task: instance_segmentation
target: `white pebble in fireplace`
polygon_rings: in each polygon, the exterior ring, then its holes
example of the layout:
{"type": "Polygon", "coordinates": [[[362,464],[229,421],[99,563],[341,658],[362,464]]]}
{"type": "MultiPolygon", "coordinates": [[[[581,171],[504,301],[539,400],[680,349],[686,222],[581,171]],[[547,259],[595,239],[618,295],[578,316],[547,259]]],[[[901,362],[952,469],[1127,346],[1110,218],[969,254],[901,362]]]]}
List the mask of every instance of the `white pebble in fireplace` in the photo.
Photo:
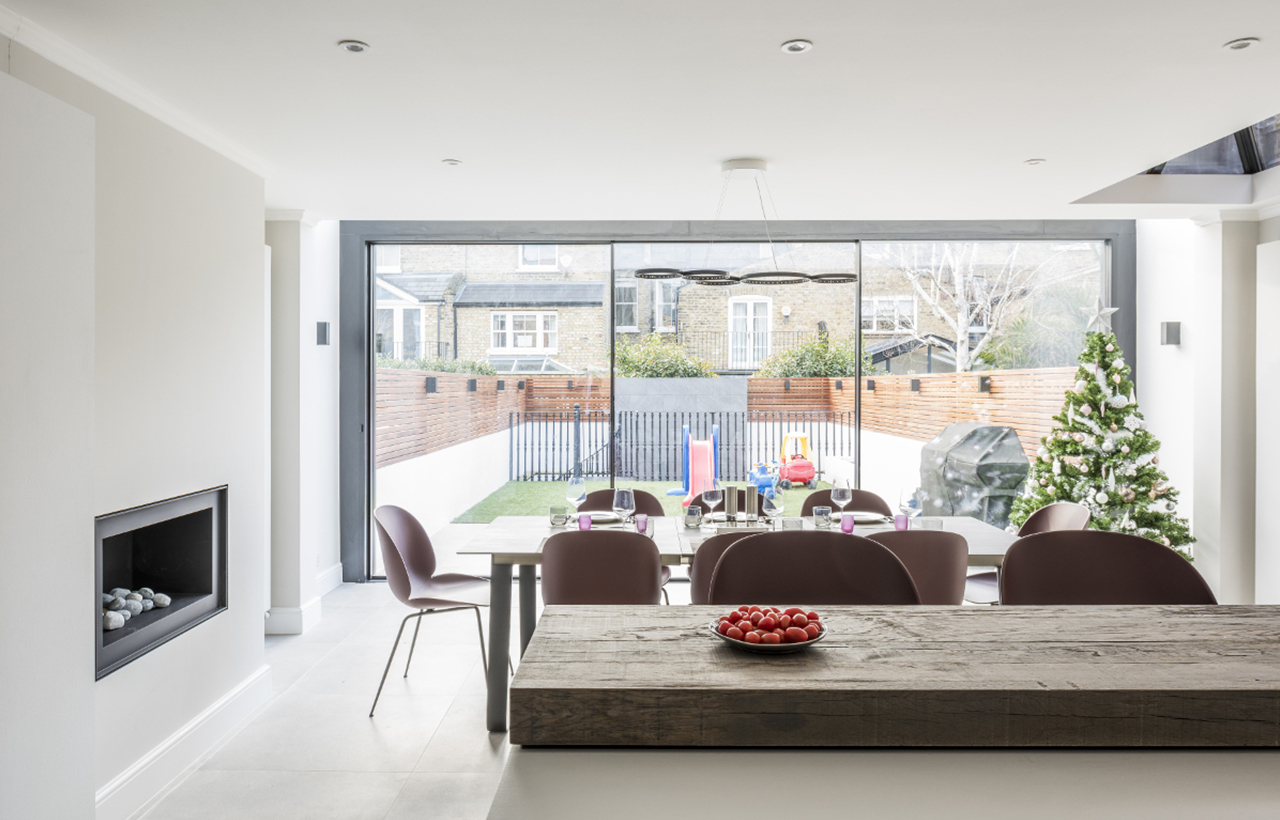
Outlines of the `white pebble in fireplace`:
{"type": "Polygon", "coordinates": [[[122,627],[132,617],[151,610],[167,608],[171,602],[170,596],[163,593],[156,593],[148,587],[142,587],[134,592],[123,588],[115,588],[106,593],[102,593],[103,615],[103,630],[113,631],[122,627]]]}

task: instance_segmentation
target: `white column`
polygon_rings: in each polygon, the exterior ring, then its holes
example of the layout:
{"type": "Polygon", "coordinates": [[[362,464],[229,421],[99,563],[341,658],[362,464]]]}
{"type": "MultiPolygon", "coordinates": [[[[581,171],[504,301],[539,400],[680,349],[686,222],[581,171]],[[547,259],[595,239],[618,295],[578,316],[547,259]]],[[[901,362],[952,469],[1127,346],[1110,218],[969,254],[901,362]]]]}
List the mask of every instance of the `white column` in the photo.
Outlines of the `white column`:
{"type": "MultiPolygon", "coordinates": [[[[1280,484],[1280,477],[1275,466],[1280,456],[1280,425],[1277,421],[1276,409],[1280,403],[1280,315],[1280,238],[1257,246],[1257,319],[1256,406],[1257,430],[1256,453],[1256,604],[1280,604],[1280,484]]],[[[1263,225],[1265,239],[1268,226],[1277,229],[1274,233],[1280,234],[1280,216],[1272,220],[1275,226],[1263,225]]]]}
{"type": "Polygon", "coordinates": [[[1223,603],[1250,603],[1254,601],[1255,477],[1255,362],[1257,314],[1255,306],[1258,227],[1255,214],[1247,214],[1248,221],[1238,221],[1229,213],[1202,221],[1196,244],[1196,283],[1185,298],[1194,305],[1194,377],[1186,379],[1184,393],[1194,405],[1194,525],[1196,565],[1223,603]]]}

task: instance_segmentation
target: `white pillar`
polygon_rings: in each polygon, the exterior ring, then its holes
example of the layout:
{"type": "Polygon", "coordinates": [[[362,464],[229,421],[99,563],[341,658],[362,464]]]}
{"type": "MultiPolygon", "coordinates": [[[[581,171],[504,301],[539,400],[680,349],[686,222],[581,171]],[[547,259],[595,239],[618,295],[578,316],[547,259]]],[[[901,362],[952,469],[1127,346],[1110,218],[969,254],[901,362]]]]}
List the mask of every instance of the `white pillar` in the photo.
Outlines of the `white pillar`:
{"type": "MultiPolygon", "coordinates": [[[[1257,427],[1256,456],[1256,604],[1280,604],[1280,514],[1280,476],[1274,466],[1280,455],[1280,424],[1277,420],[1276,410],[1280,403],[1280,313],[1280,238],[1257,246],[1257,315],[1256,409],[1257,427]]],[[[1275,217],[1273,226],[1263,225],[1265,239],[1267,226],[1280,230],[1280,217],[1275,217]]]]}
{"type": "Polygon", "coordinates": [[[1196,245],[1197,282],[1186,298],[1194,305],[1194,377],[1186,380],[1184,393],[1194,405],[1194,525],[1196,565],[1223,603],[1253,603],[1255,590],[1255,363],[1257,314],[1255,306],[1258,229],[1255,213],[1246,214],[1248,221],[1238,221],[1228,212],[1198,222],[1201,226],[1196,245]]]}

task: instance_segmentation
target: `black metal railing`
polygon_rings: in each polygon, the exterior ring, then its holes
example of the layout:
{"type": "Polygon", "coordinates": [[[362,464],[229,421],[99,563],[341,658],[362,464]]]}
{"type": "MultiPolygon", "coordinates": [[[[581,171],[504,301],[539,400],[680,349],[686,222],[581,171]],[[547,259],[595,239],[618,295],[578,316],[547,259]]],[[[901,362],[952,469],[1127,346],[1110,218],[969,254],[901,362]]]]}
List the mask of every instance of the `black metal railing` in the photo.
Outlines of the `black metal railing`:
{"type": "Polygon", "coordinates": [[[784,331],[760,332],[681,330],[676,335],[676,341],[685,348],[691,356],[711,362],[716,371],[756,371],[763,360],[776,353],[788,350],[817,336],[817,331],[784,331]]]}
{"type": "Polygon", "coordinates": [[[524,481],[563,481],[576,471],[589,478],[606,478],[610,475],[611,453],[609,430],[609,412],[601,410],[583,410],[576,404],[573,411],[513,412],[509,414],[509,479],[524,481]]]}
{"type": "Polygon", "coordinates": [[[430,358],[445,359],[450,358],[451,342],[443,341],[433,343],[425,341],[415,344],[394,343],[378,335],[374,341],[375,357],[405,360],[430,358]]]}

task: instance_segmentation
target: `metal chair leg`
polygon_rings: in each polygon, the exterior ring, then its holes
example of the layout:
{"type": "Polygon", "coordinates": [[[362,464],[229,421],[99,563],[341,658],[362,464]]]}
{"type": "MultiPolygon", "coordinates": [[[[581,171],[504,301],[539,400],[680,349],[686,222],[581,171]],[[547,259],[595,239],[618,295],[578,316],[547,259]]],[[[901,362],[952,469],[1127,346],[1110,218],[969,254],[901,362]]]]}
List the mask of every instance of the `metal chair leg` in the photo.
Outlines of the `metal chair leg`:
{"type": "Polygon", "coordinates": [[[487,681],[488,670],[482,619],[481,619],[479,607],[472,607],[476,615],[482,661],[487,681]]]}
{"type": "Polygon", "coordinates": [[[670,604],[668,593],[665,586],[661,588],[661,592],[664,600],[664,603],[669,606],[670,604]]]}
{"type": "Polygon", "coordinates": [[[407,616],[402,622],[399,629],[389,657],[372,706],[369,715],[372,718],[388,673],[396,652],[406,624],[409,618],[418,617],[420,622],[420,613],[407,616]]]}
{"type": "MultiPolygon", "coordinates": [[[[407,678],[415,647],[420,628],[422,622],[422,618],[418,617],[415,628],[403,677],[407,678]]],[[[426,610],[419,610],[419,616],[425,614],[426,610]]]]}

